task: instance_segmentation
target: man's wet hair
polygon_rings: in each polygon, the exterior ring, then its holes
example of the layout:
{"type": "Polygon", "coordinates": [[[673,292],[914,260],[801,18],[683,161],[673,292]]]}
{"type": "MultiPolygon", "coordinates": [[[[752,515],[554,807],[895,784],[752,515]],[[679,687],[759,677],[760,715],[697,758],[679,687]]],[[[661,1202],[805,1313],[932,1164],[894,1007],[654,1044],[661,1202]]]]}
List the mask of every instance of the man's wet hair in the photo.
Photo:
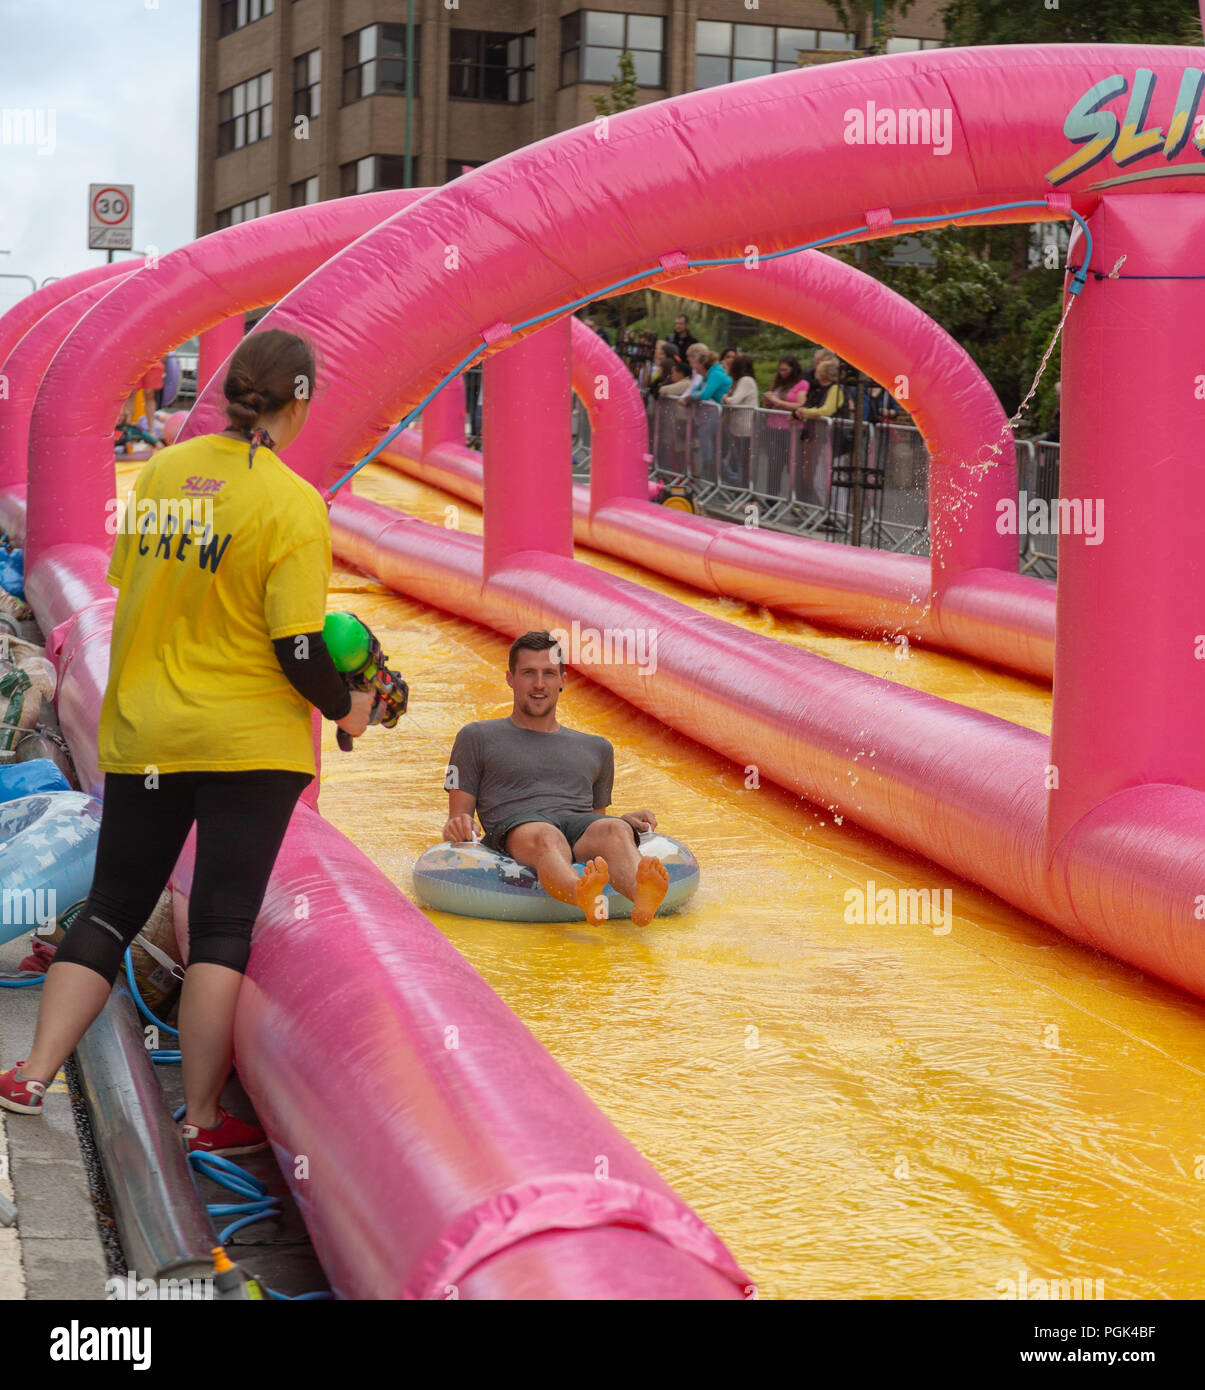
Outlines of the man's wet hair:
{"type": "Polygon", "coordinates": [[[545,630],[534,630],[523,634],[514,641],[509,651],[508,663],[509,671],[513,674],[516,668],[518,653],[522,651],[543,652],[553,648],[558,650],[559,663],[562,677],[565,669],[563,658],[560,652],[558,643],[551,633],[545,630]]]}

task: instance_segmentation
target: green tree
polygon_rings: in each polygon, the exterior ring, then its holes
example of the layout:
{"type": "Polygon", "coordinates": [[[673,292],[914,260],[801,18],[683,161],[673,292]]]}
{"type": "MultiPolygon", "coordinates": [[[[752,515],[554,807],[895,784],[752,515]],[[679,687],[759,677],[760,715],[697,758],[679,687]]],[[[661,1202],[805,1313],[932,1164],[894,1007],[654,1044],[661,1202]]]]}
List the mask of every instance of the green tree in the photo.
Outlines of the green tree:
{"type": "Polygon", "coordinates": [[[634,60],[630,52],[620,53],[616,72],[612,79],[610,96],[594,96],[592,101],[599,116],[607,116],[635,107],[637,103],[637,86],[634,60]]]}
{"type": "Polygon", "coordinates": [[[1202,44],[1202,24],[1195,0],[1091,0],[1048,0],[1017,5],[1016,0],[951,0],[942,11],[947,43],[957,46],[1021,43],[1083,43],[1088,42],[1186,44],[1202,44]]]}
{"type": "Polygon", "coordinates": [[[874,20],[875,0],[830,0],[830,6],[846,32],[853,34],[863,54],[885,54],[888,39],[896,32],[897,20],[903,17],[913,5],[914,0],[878,0],[879,18],[874,20]]]}

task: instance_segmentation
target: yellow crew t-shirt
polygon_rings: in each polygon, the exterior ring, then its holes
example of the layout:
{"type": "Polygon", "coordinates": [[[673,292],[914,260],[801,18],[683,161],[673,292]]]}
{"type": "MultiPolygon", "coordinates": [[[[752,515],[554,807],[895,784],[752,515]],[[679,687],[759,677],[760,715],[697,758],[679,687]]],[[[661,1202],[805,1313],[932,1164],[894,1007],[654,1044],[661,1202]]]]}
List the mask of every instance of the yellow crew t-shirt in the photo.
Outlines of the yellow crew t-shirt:
{"type": "Polygon", "coordinates": [[[145,775],[150,766],[163,773],[193,770],[234,771],[263,768],[315,773],[311,705],[289,682],[276,658],[272,640],[322,629],[331,569],[330,529],[326,506],[318,491],[262,445],[248,466],[249,443],[209,434],[165,448],[143,467],[119,531],[106,579],[120,590],[113,626],[109,678],[99,722],[98,752],[101,771],[145,775]]]}

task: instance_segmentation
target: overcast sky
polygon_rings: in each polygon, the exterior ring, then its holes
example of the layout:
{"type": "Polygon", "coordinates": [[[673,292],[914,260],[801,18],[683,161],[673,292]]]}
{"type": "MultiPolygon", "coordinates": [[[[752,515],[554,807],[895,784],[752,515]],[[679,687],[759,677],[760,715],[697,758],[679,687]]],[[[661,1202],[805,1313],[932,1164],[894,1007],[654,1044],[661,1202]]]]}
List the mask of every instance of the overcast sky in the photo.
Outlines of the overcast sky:
{"type": "MultiPolygon", "coordinates": [[[[135,185],[134,247],[167,252],[195,238],[196,165],[200,0],[0,0],[0,250],[0,273],[32,275],[38,283],[105,261],[105,253],[87,250],[88,184],[99,181],[135,185]],[[19,143],[22,123],[4,125],[4,114],[31,107],[38,113],[34,144],[19,143]]],[[[0,313],[30,290],[27,282],[0,278],[0,313]]]]}

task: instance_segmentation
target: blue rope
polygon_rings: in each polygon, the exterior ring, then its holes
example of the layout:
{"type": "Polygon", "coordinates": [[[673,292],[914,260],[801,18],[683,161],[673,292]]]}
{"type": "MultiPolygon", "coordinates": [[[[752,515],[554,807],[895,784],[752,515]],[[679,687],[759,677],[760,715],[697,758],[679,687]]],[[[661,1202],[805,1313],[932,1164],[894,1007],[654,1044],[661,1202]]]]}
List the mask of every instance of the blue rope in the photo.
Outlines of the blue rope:
{"type": "Polygon", "coordinates": [[[35,985],[40,985],[45,979],[45,975],[35,976],[25,980],[0,980],[0,988],[8,988],[17,989],[31,987],[35,985]]]}
{"type": "MultiPolygon", "coordinates": [[[[410,424],[414,421],[441,390],[484,354],[489,344],[483,342],[456,365],[420,401],[379,443],[330,488],[331,496],[379,454],[410,424]]],[[[627,286],[663,272],[665,267],[659,264],[625,277],[584,296],[570,301],[554,309],[510,326],[512,334],[561,317],[627,286]]],[[[907,218],[890,224],[893,229],[936,223],[949,223],[954,220],[997,212],[1039,207],[1051,210],[1046,200],[1026,200],[975,208],[956,214],[938,214],[907,218]]],[[[758,257],[759,261],[776,259],[835,243],[847,241],[865,231],[873,230],[867,222],[860,226],[758,257]]],[[[1074,273],[1069,293],[1079,296],[1086,281],[1093,248],[1091,232],[1083,218],[1071,208],[1069,215],[1079,226],[1086,240],[1084,265],[1077,269],[1067,266],[1074,273]]],[[[739,256],[688,260],[681,270],[745,264],[746,256],[739,256]]]]}

